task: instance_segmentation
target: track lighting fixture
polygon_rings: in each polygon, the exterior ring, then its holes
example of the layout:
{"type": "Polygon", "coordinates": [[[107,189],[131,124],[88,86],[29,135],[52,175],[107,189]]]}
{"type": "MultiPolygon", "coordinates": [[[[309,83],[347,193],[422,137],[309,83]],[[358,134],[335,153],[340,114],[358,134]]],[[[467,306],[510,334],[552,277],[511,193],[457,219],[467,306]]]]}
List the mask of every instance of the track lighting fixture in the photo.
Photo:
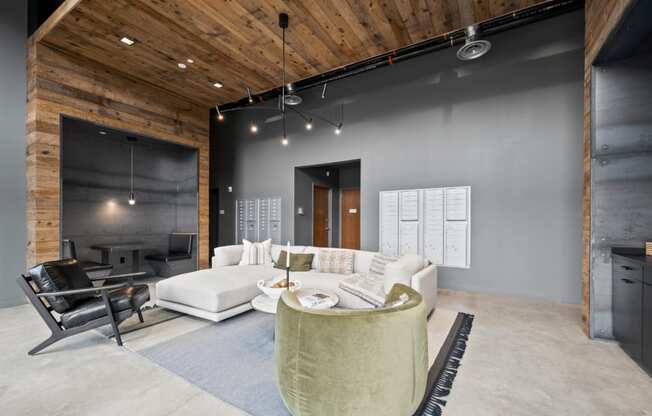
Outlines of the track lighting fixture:
{"type": "Polygon", "coordinates": [[[215,106],[217,113],[217,117],[220,122],[224,120],[224,117],[222,113],[221,113],[218,105],[215,106]]]}
{"type": "Polygon", "coordinates": [[[246,90],[248,98],[248,101],[251,105],[254,102],[253,97],[252,99],[250,88],[248,87],[246,87],[246,90]]]}
{"type": "Polygon", "coordinates": [[[334,132],[336,135],[340,135],[342,132],[342,128],[343,126],[341,122],[340,124],[338,124],[334,131],[334,132]]]}
{"type": "Polygon", "coordinates": [[[250,132],[254,134],[258,132],[258,126],[253,121],[250,125],[250,132]]]}
{"type": "Polygon", "coordinates": [[[283,137],[281,141],[281,143],[283,146],[287,146],[289,145],[289,141],[287,137],[283,137]]]}
{"type": "Polygon", "coordinates": [[[322,99],[326,99],[326,94],[328,83],[325,83],[323,86],[321,97],[322,99]]]}
{"type": "Polygon", "coordinates": [[[310,119],[306,122],[305,126],[306,130],[310,131],[310,129],[311,131],[313,126],[312,123],[312,119],[310,119]]]}

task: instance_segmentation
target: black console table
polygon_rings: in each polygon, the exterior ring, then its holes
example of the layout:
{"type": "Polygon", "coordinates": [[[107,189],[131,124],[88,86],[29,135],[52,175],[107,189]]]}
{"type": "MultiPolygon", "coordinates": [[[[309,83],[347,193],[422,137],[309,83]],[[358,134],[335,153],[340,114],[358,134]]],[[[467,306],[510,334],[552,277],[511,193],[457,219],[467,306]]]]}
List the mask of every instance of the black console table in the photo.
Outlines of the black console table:
{"type": "Polygon", "coordinates": [[[109,263],[109,257],[111,252],[132,252],[132,268],[133,272],[140,272],[140,251],[149,248],[142,243],[138,242],[133,243],[100,244],[91,246],[92,249],[101,251],[102,263],[107,264],[109,263]]]}
{"type": "Polygon", "coordinates": [[[645,256],[643,250],[622,248],[612,248],[613,265],[613,328],[614,336],[621,346],[634,360],[652,375],[652,256],[645,256]]]}

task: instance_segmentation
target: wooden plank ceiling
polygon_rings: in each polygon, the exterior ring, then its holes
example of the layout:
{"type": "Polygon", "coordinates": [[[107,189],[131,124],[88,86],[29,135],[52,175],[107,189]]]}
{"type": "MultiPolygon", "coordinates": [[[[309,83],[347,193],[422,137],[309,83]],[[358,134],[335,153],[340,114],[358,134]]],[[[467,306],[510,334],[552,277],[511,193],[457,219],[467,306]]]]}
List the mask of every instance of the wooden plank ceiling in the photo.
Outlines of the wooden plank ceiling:
{"type": "Polygon", "coordinates": [[[288,51],[287,67],[288,81],[292,82],[313,76],[526,7],[546,1],[539,0],[213,0],[68,0],[60,7],[65,11],[54,16],[35,34],[36,40],[73,54],[79,54],[208,106],[234,101],[245,96],[245,88],[250,87],[253,93],[262,92],[279,86],[281,82],[281,33],[278,24],[278,14],[285,11],[290,17],[290,26],[287,33],[288,51]],[[119,41],[125,35],[137,42],[130,47],[119,41]],[[212,85],[219,80],[225,86],[218,89],[212,85]],[[184,70],[178,68],[178,63],[185,63],[188,67],[184,70]]]}

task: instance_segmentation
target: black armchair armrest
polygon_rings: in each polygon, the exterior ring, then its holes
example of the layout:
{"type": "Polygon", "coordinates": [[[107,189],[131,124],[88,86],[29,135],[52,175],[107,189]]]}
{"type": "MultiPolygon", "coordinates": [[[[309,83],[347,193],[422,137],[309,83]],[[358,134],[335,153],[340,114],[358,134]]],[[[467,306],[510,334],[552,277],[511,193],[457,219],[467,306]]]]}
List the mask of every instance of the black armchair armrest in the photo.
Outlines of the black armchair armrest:
{"type": "Polygon", "coordinates": [[[62,296],[78,294],[86,293],[101,292],[107,292],[111,290],[117,289],[130,286],[128,283],[121,283],[99,287],[69,290],[64,291],[52,292],[41,292],[36,294],[37,297],[58,296],[62,296]]]}
{"type": "Polygon", "coordinates": [[[130,273],[115,275],[110,275],[103,278],[102,279],[106,280],[115,279],[126,278],[139,277],[146,276],[148,272],[132,272],[134,273],[130,273]]]}
{"type": "Polygon", "coordinates": [[[88,276],[91,281],[104,281],[122,279],[128,279],[130,282],[133,278],[138,277],[143,277],[147,275],[147,272],[136,272],[132,273],[129,273],[116,275],[102,276],[92,277],[88,276]]]}

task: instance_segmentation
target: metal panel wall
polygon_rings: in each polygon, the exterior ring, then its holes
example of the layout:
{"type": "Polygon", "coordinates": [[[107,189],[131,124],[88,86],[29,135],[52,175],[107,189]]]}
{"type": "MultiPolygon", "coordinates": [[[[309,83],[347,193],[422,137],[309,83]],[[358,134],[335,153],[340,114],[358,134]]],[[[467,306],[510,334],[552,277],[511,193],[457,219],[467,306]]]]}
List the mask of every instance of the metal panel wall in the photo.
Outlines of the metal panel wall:
{"type": "Polygon", "coordinates": [[[637,247],[642,248],[645,241],[652,238],[652,117],[652,55],[644,55],[611,63],[595,68],[593,72],[594,86],[594,112],[592,141],[591,180],[591,216],[590,301],[591,337],[612,338],[612,281],[611,248],[615,246],[637,247]]]}

